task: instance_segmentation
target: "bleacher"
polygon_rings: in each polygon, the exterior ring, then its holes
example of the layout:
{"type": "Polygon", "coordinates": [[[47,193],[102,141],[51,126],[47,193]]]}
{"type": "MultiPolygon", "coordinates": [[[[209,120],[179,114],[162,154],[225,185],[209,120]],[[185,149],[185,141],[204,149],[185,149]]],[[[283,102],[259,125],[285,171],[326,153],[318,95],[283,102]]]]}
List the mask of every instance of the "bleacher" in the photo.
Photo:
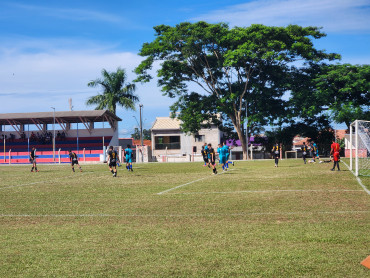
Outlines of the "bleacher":
{"type": "MultiPolygon", "coordinates": [[[[78,137],[78,152],[77,149],[77,137],[68,137],[63,140],[56,140],[55,149],[55,162],[59,162],[59,153],[60,155],[60,162],[63,163],[69,162],[68,150],[71,150],[77,153],[80,161],[100,161],[100,155],[103,154],[103,137],[78,137]]],[[[10,160],[12,164],[23,163],[29,163],[29,151],[32,147],[36,147],[37,163],[54,163],[53,154],[53,144],[41,144],[37,142],[31,142],[28,146],[28,141],[23,139],[16,139],[9,142],[7,141],[5,145],[5,153],[6,159],[4,163],[4,151],[0,152],[0,164],[9,163],[9,152],[10,150],[10,160]]],[[[104,145],[108,146],[112,136],[104,136],[104,145]]]]}

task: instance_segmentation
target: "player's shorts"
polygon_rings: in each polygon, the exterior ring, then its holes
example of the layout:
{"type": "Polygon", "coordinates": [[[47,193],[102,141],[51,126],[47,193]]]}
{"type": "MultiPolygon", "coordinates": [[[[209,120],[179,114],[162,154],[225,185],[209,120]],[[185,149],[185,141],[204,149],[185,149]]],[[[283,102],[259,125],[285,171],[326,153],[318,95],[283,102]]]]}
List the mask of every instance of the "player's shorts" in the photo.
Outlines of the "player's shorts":
{"type": "Polygon", "coordinates": [[[229,152],[226,156],[226,161],[225,162],[229,160],[230,153],[229,155],[229,152]]]}
{"type": "Polygon", "coordinates": [[[204,162],[206,163],[210,162],[209,161],[208,157],[203,157],[204,162]]]}
{"type": "Polygon", "coordinates": [[[334,152],[333,156],[334,160],[335,161],[339,161],[340,157],[340,156],[339,152],[334,152]]]}
{"type": "Polygon", "coordinates": [[[126,155],[125,159],[126,163],[132,163],[132,158],[131,157],[127,157],[126,155]]]}
{"type": "Polygon", "coordinates": [[[211,165],[215,165],[216,164],[215,160],[210,160],[210,163],[211,165]]]}
{"type": "Polygon", "coordinates": [[[77,166],[79,164],[77,159],[73,159],[71,162],[71,164],[73,167],[76,163],[77,166]]]}
{"type": "Polygon", "coordinates": [[[226,164],[227,158],[228,157],[222,156],[220,158],[220,164],[226,164]]]}
{"type": "Polygon", "coordinates": [[[30,158],[29,160],[31,164],[36,163],[36,158],[32,158],[34,159],[30,158]]]}
{"type": "Polygon", "coordinates": [[[116,167],[117,165],[117,163],[115,159],[110,161],[109,162],[109,166],[112,167],[116,167]]]}

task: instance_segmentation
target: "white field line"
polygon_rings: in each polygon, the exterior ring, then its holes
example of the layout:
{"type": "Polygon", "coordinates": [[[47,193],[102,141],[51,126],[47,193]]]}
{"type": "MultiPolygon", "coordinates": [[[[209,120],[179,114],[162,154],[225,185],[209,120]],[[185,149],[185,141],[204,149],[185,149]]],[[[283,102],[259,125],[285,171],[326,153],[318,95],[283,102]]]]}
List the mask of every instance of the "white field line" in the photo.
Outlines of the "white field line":
{"type": "MultiPolygon", "coordinates": [[[[197,182],[202,180],[207,179],[210,177],[208,176],[209,177],[204,177],[187,183],[179,185],[174,187],[161,192],[157,193],[157,195],[162,195],[166,193],[177,189],[183,187],[197,182]]],[[[224,172],[222,172],[219,174],[211,176],[212,177],[217,176],[228,172],[226,171],[224,172]]],[[[236,169],[231,169],[227,171],[232,171],[236,169]]]]}
{"type": "Polygon", "coordinates": [[[335,189],[321,190],[302,190],[296,189],[298,190],[252,190],[234,191],[214,192],[190,192],[172,193],[168,194],[171,195],[192,195],[219,194],[230,194],[251,193],[275,193],[294,192],[299,192],[303,193],[308,192],[363,192],[363,190],[348,190],[344,189],[342,190],[335,189]]]}
{"type": "Polygon", "coordinates": [[[366,211],[328,211],[308,212],[304,211],[292,212],[251,212],[229,213],[225,213],[193,214],[39,214],[0,214],[0,217],[8,217],[10,218],[21,217],[72,217],[70,218],[77,217],[75,218],[82,217],[153,217],[211,217],[234,216],[262,216],[285,215],[305,215],[328,214],[349,214],[370,213],[367,209],[366,211]]]}
{"type": "Polygon", "coordinates": [[[67,179],[72,177],[76,177],[76,178],[80,176],[85,175],[88,173],[92,173],[90,172],[83,172],[83,173],[77,176],[78,175],[68,176],[62,177],[53,179],[40,181],[29,183],[22,184],[16,185],[11,185],[3,187],[0,187],[0,191],[1,190],[12,188],[28,186],[32,186],[32,185],[45,183],[52,182],[60,180],[67,179]]]}
{"type": "Polygon", "coordinates": [[[366,193],[370,195],[370,190],[367,189],[363,184],[360,178],[358,177],[356,177],[355,173],[351,170],[350,169],[348,165],[343,161],[343,162],[349,170],[350,170],[357,180],[359,184],[363,189],[366,193]]]}

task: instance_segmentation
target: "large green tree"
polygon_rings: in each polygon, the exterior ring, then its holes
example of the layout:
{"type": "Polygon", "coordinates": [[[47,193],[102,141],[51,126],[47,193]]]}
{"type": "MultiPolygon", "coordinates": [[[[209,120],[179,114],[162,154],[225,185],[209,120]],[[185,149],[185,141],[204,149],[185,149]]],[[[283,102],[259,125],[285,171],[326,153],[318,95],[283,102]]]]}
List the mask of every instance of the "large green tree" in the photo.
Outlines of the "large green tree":
{"type": "Polygon", "coordinates": [[[178,99],[172,108],[180,110],[179,118],[184,121],[183,130],[193,132],[200,128],[201,121],[210,118],[217,113],[231,121],[241,141],[245,159],[246,155],[246,141],[243,132],[243,124],[246,118],[246,106],[248,114],[248,129],[258,128],[262,125],[284,120],[287,116],[286,101],[281,98],[290,88],[291,71],[296,63],[317,62],[327,59],[336,59],[337,55],[318,50],[313,46],[312,39],[318,39],[326,35],[316,27],[302,27],[295,25],[284,27],[272,27],[261,25],[254,25],[244,28],[238,27],[230,28],[226,23],[210,24],[203,22],[189,23],[185,22],[174,27],[163,25],[154,27],[156,37],[152,42],[144,44],[139,54],[147,58],[135,69],[138,76],[136,81],[147,82],[152,78],[150,71],[155,61],[159,61],[158,83],[165,95],[178,99]],[[190,83],[196,84],[198,92],[189,92],[190,83]]]}
{"type": "Polygon", "coordinates": [[[127,77],[124,69],[117,68],[116,72],[108,72],[107,70],[103,69],[101,73],[103,78],[98,78],[89,82],[88,85],[90,87],[96,87],[100,86],[103,90],[101,94],[96,95],[89,98],[86,103],[88,105],[97,105],[95,109],[99,110],[102,109],[107,109],[112,113],[116,114],[116,106],[119,105],[127,109],[135,110],[135,103],[139,100],[138,96],[134,94],[136,87],[134,83],[126,83],[127,77]]]}
{"type": "Polygon", "coordinates": [[[316,98],[321,102],[321,107],[324,106],[328,107],[337,123],[345,123],[348,128],[353,121],[357,119],[370,120],[370,65],[335,64],[323,67],[322,71],[314,81],[316,88],[316,98]]]}

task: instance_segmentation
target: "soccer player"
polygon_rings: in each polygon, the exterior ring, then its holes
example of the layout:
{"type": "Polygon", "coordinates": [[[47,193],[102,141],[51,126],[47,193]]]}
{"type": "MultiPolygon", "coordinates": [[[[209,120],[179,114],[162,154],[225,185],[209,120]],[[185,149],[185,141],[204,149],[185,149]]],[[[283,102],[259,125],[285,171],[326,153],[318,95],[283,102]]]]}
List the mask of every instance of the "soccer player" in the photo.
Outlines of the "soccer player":
{"type": "Polygon", "coordinates": [[[217,152],[219,156],[219,164],[221,164],[221,160],[222,154],[221,153],[222,145],[220,144],[218,144],[217,152]]]}
{"type": "Polygon", "coordinates": [[[213,149],[211,144],[209,142],[208,147],[208,154],[209,164],[212,166],[213,174],[217,174],[217,170],[215,164],[216,164],[216,160],[215,153],[214,149],[213,149]]]}
{"type": "Polygon", "coordinates": [[[323,163],[322,162],[320,159],[318,147],[316,143],[314,142],[313,141],[313,145],[316,151],[316,159],[319,160],[319,163],[323,163]]]}
{"type": "Polygon", "coordinates": [[[30,158],[29,159],[31,164],[32,162],[32,166],[31,173],[32,171],[33,173],[35,168],[35,172],[40,172],[39,171],[38,169],[37,171],[36,156],[36,151],[35,147],[32,147],[30,154],[30,158]]]}
{"type": "Polygon", "coordinates": [[[109,149],[108,154],[109,168],[114,177],[118,176],[117,175],[117,162],[119,162],[119,159],[117,151],[113,149],[113,146],[110,146],[109,149]]]}
{"type": "Polygon", "coordinates": [[[306,164],[306,160],[308,149],[308,148],[305,142],[303,142],[303,146],[301,148],[302,152],[302,156],[304,163],[305,164],[306,164]]]}
{"type": "Polygon", "coordinates": [[[339,172],[340,170],[339,166],[340,158],[340,145],[333,140],[333,142],[331,146],[331,151],[330,153],[333,157],[334,164],[333,165],[333,169],[332,167],[331,171],[335,171],[335,167],[336,165],[339,172]]]}
{"type": "Polygon", "coordinates": [[[206,163],[202,166],[206,166],[210,167],[209,163],[208,154],[208,148],[206,144],[206,142],[204,146],[202,146],[202,148],[201,153],[203,157],[204,163],[206,163]]]}
{"type": "Polygon", "coordinates": [[[74,166],[75,164],[78,165],[80,172],[82,172],[82,169],[80,165],[79,166],[78,158],[77,154],[74,152],[71,151],[73,150],[69,150],[69,157],[70,159],[73,172],[75,172],[74,166]]]}
{"type": "Polygon", "coordinates": [[[133,172],[132,165],[132,150],[130,145],[128,144],[126,149],[124,151],[126,163],[126,169],[129,171],[133,172]]]}
{"type": "Polygon", "coordinates": [[[232,164],[234,167],[234,163],[233,162],[229,160],[230,153],[229,146],[228,147],[225,141],[223,144],[223,147],[225,151],[224,155],[226,156],[225,160],[226,165],[225,165],[228,170],[228,167],[229,169],[228,164],[232,164]]]}
{"type": "Polygon", "coordinates": [[[317,149],[316,144],[315,145],[313,141],[310,143],[310,147],[312,155],[312,161],[310,162],[314,163],[317,161],[315,161],[317,149]]]}
{"type": "Polygon", "coordinates": [[[276,141],[275,145],[274,145],[272,150],[273,156],[275,159],[275,167],[278,167],[278,165],[280,154],[280,148],[278,143],[276,141]]]}

